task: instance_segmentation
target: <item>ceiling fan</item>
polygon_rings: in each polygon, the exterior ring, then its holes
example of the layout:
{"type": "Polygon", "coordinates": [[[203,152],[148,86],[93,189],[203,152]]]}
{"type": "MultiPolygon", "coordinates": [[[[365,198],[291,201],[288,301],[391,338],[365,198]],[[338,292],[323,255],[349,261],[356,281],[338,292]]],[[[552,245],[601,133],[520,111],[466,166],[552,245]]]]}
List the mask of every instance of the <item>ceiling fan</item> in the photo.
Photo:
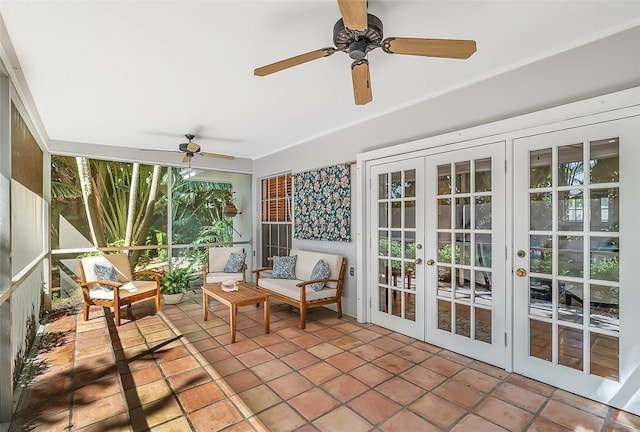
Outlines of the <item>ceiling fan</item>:
{"type": "Polygon", "coordinates": [[[236,157],[228,155],[212,153],[205,152],[201,152],[201,148],[199,144],[192,142],[195,137],[193,134],[184,134],[188,141],[188,142],[179,144],[179,151],[185,153],[182,162],[185,163],[190,163],[190,162],[194,155],[198,154],[207,157],[219,158],[223,159],[232,160],[236,157]]]}
{"type": "Polygon", "coordinates": [[[372,101],[372,94],[368,61],[366,57],[368,52],[379,47],[388,54],[402,54],[432,57],[463,59],[469,58],[476,50],[476,42],[471,40],[434,39],[390,37],[383,39],[383,28],[382,21],[374,15],[367,13],[367,0],[337,0],[340,11],[341,17],[334,26],[333,33],[333,40],[335,47],[324,48],[296,56],[268,65],[255,69],[254,74],[258,76],[265,76],[288,68],[331,55],[337,51],[346,52],[353,61],[351,68],[355,103],[360,106],[372,101]]]}

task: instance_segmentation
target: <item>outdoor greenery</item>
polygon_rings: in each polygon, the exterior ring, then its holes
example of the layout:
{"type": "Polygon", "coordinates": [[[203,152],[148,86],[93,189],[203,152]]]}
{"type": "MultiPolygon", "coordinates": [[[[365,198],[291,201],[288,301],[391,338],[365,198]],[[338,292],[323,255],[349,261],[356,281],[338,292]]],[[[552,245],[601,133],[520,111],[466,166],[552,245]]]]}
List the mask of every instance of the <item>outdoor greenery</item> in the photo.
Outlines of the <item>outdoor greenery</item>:
{"type": "MultiPolygon", "coordinates": [[[[381,255],[387,255],[390,251],[390,257],[395,258],[403,258],[409,260],[415,260],[416,244],[413,242],[407,244],[404,257],[402,253],[402,242],[399,240],[391,240],[391,242],[387,239],[379,239],[379,251],[381,255]]],[[[401,261],[396,260],[392,260],[392,268],[400,269],[401,265],[401,261]]],[[[412,269],[416,267],[413,262],[408,262],[404,267],[408,269],[412,269]]]]}
{"type": "MultiPolygon", "coordinates": [[[[184,244],[233,241],[233,226],[221,216],[224,205],[232,199],[230,185],[216,182],[192,181],[183,179],[178,168],[170,169],[152,165],[97,160],[78,157],[52,156],[52,249],[60,248],[60,229],[62,217],[90,243],[97,247],[115,246],[164,245],[168,244],[167,225],[172,223],[173,244],[184,244]],[[168,217],[168,202],[167,187],[169,174],[172,181],[172,214],[168,217]]],[[[130,251],[130,261],[133,266],[146,262],[153,258],[166,259],[166,249],[150,250],[145,251],[135,250],[130,251]]]]}
{"type": "Polygon", "coordinates": [[[193,272],[193,266],[191,265],[187,267],[174,267],[164,272],[160,281],[160,290],[162,294],[169,294],[186,293],[190,286],[191,283],[198,279],[198,274],[193,272]]]}
{"type": "MultiPolygon", "coordinates": [[[[201,181],[183,178],[181,169],[142,164],[53,155],[51,159],[51,249],[122,247],[125,252],[129,246],[148,246],[148,249],[132,249],[128,251],[131,268],[138,270],[152,266],[156,268],[166,266],[169,244],[192,245],[212,243],[227,243],[233,241],[233,224],[223,216],[224,205],[234,200],[230,184],[211,181],[201,181]],[[168,188],[171,184],[171,214],[169,214],[168,188]],[[173,238],[169,238],[169,225],[173,238]]],[[[180,256],[197,265],[203,261],[207,247],[190,246],[173,249],[173,256],[180,256]]],[[[52,270],[53,287],[59,286],[59,266],[62,262],[56,258],[52,270]]],[[[95,254],[98,250],[73,256],[64,254],[66,258],[76,258],[82,255],[95,254]]],[[[65,269],[65,273],[73,272],[73,268],[65,269]]]]}
{"type": "Polygon", "coordinates": [[[603,280],[614,281],[619,281],[619,260],[617,256],[610,257],[606,257],[597,260],[591,264],[591,278],[603,280]]]}
{"type": "MultiPolygon", "coordinates": [[[[389,256],[393,258],[402,258],[414,261],[416,252],[416,244],[412,242],[407,244],[404,257],[402,253],[402,242],[398,240],[379,239],[379,253],[384,256],[389,256]]],[[[438,262],[451,263],[452,261],[452,255],[451,257],[452,248],[451,244],[446,244],[438,249],[438,262]]],[[[461,252],[460,245],[455,245],[455,259],[458,263],[461,252]]],[[[398,260],[392,260],[392,268],[400,268],[402,262],[398,260]]],[[[406,268],[414,268],[414,263],[406,263],[406,268]]]]}
{"type": "MultiPolygon", "coordinates": [[[[449,242],[438,249],[438,262],[447,263],[452,263],[452,247],[449,242]]],[[[459,262],[460,254],[461,253],[459,245],[455,245],[455,262],[459,262]]]]}

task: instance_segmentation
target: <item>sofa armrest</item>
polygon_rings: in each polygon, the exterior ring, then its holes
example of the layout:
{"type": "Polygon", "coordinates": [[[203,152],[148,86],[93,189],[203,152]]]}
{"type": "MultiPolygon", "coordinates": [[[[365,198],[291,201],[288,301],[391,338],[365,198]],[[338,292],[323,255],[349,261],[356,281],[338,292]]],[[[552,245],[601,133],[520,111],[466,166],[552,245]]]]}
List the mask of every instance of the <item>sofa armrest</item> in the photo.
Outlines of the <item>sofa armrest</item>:
{"type": "Polygon", "coordinates": [[[334,282],[338,283],[340,281],[337,279],[315,279],[317,280],[313,280],[303,281],[295,285],[302,288],[303,288],[307,285],[315,283],[325,282],[334,282]]]}
{"type": "Polygon", "coordinates": [[[245,263],[243,263],[242,268],[243,277],[242,280],[244,282],[246,282],[246,274],[248,267],[249,266],[245,263]]]}
{"type": "Polygon", "coordinates": [[[296,286],[300,288],[300,298],[302,303],[306,303],[306,286],[310,284],[324,282],[339,282],[339,280],[337,279],[316,279],[314,280],[303,281],[301,282],[296,284],[296,286]]]}
{"type": "Polygon", "coordinates": [[[208,272],[208,266],[207,264],[203,264],[200,268],[202,273],[202,278],[203,284],[206,284],[206,275],[208,272]]]}
{"type": "Polygon", "coordinates": [[[264,271],[268,271],[272,270],[272,267],[265,267],[261,268],[252,270],[252,274],[253,272],[255,275],[255,280],[254,282],[255,284],[257,288],[260,276],[260,273],[264,271]]]}
{"type": "Polygon", "coordinates": [[[272,267],[265,267],[261,268],[252,270],[253,273],[258,273],[264,271],[272,270],[272,267]]]}

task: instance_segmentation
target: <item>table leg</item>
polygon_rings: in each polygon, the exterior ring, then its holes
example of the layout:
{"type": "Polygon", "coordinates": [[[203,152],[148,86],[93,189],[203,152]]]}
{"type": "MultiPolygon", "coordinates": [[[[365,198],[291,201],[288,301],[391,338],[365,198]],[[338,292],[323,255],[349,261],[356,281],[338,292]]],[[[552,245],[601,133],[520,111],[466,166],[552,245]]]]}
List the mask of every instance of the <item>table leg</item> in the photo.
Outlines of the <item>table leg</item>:
{"type": "Polygon", "coordinates": [[[264,302],[264,319],[265,333],[269,333],[270,331],[270,305],[269,296],[266,296],[264,302]]]}
{"type": "Polygon", "coordinates": [[[203,297],[203,320],[206,321],[207,321],[208,317],[208,297],[204,289],[203,289],[202,293],[203,297]]]}
{"type": "Polygon", "coordinates": [[[235,305],[231,305],[230,308],[230,315],[231,339],[231,343],[235,343],[236,335],[236,322],[237,308],[235,305]]]}

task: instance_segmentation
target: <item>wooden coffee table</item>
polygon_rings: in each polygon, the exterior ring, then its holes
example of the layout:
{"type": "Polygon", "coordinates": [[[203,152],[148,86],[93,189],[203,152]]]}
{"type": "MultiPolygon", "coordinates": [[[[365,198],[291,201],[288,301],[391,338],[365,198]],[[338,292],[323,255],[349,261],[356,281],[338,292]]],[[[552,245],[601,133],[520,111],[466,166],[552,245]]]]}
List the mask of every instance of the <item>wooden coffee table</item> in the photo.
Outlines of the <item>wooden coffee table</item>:
{"type": "Polygon", "coordinates": [[[208,297],[212,297],[221,303],[229,307],[230,311],[231,343],[234,343],[236,338],[236,318],[238,306],[249,305],[264,302],[264,319],[265,333],[270,333],[270,316],[269,295],[259,291],[246,283],[238,282],[238,291],[227,292],[222,290],[220,283],[202,285],[204,321],[208,320],[208,297]]]}

